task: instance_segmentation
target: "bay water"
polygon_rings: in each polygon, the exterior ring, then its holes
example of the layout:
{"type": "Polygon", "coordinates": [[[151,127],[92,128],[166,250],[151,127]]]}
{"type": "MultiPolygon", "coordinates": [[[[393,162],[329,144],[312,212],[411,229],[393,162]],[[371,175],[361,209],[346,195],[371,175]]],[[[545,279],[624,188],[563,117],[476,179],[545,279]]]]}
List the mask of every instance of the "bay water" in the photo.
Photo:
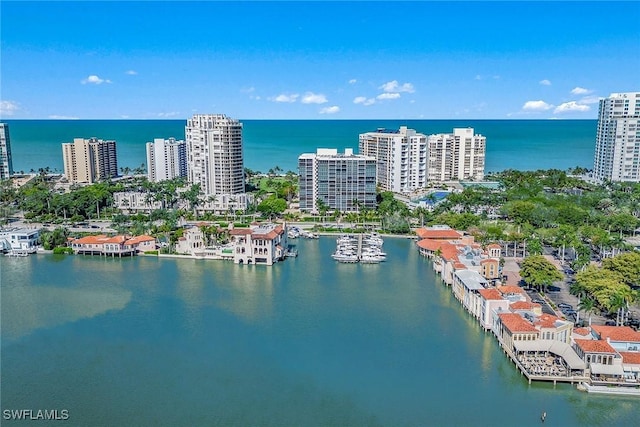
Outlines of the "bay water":
{"type": "MultiPolygon", "coordinates": [[[[335,238],[325,237],[297,242],[299,256],[273,266],[238,266],[222,261],[144,257],[117,259],[87,256],[35,255],[25,258],[0,257],[2,409],[68,409],[70,426],[517,426],[540,425],[540,413],[547,411],[546,426],[632,426],[640,420],[640,400],[632,398],[590,395],[565,384],[528,383],[501,351],[496,339],[467,314],[433,272],[430,261],[420,256],[413,241],[402,238],[385,238],[388,261],[377,265],[338,264],[329,256],[335,248],[335,238]]],[[[2,425],[31,425],[27,422],[3,421],[2,425]]]]}
{"type": "MultiPolygon", "coordinates": [[[[264,172],[276,166],[297,172],[297,157],[304,152],[315,152],[317,148],[352,148],[357,152],[359,134],[380,128],[395,129],[406,126],[424,134],[451,133],[454,127],[470,127],[487,138],[486,172],[509,169],[530,170],[555,168],[564,170],[578,166],[592,169],[597,120],[380,120],[242,120],[245,167],[264,172]]],[[[63,166],[61,142],[70,142],[75,138],[91,138],[111,139],[116,140],[119,166],[135,168],[146,162],[145,143],[157,138],[169,138],[184,139],[186,120],[8,120],[12,145],[14,170],[27,172],[47,167],[62,172],[63,166]]]]}

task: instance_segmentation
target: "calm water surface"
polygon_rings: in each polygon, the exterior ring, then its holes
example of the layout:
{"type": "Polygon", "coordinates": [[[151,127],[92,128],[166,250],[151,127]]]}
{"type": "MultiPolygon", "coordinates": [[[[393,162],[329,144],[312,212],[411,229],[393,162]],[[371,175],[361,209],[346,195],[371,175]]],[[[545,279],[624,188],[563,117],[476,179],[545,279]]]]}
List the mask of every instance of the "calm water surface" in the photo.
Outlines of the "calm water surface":
{"type": "Polygon", "coordinates": [[[389,262],[378,265],[342,265],[329,258],[336,242],[329,237],[315,241],[298,241],[300,256],[273,267],[239,266],[220,261],[181,260],[144,257],[118,260],[92,257],[39,255],[21,259],[0,258],[2,340],[1,345],[2,409],[69,409],[70,419],[65,425],[208,426],[450,426],[540,425],[539,416],[544,409],[548,415],[545,426],[639,425],[640,400],[589,395],[566,385],[528,384],[502,354],[493,336],[482,332],[435,277],[427,261],[418,255],[413,242],[403,239],[384,239],[389,262]]]}

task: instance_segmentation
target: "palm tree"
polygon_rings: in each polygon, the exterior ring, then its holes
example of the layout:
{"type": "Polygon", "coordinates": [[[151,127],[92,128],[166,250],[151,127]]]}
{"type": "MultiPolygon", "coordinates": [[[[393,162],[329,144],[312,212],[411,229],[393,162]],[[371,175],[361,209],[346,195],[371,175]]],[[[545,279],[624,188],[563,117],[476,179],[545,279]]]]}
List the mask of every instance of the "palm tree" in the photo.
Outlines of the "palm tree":
{"type": "Polygon", "coordinates": [[[581,310],[585,312],[585,315],[588,315],[589,319],[589,325],[591,322],[591,315],[594,310],[595,310],[596,306],[596,304],[594,300],[590,297],[584,297],[579,300],[578,309],[578,319],[576,319],[578,322],[579,316],[579,311],[581,310]]]}

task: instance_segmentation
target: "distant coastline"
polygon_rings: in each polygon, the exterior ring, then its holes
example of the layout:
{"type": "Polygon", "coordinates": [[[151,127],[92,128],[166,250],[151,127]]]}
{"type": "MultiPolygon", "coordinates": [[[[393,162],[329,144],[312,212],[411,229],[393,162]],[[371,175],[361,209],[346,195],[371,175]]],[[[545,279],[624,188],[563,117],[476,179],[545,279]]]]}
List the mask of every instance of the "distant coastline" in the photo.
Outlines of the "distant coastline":
{"type": "MultiPolygon", "coordinates": [[[[241,119],[243,130],[245,167],[263,172],[277,165],[284,170],[297,171],[297,157],[304,152],[314,152],[318,148],[353,148],[357,151],[359,134],[381,127],[395,129],[404,124],[423,133],[449,132],[455,127],[473,127],[475,131],[487,137],[486,172],[494,172],[510,169],[530,170],[555,168],[564,170],[578,166],[592,169],[597,120],[554,120],[510,119],[506,120],[476,119],[427,120],[423,119],[390,119],[332,120],[241,119]]],[[[61,143],[69,141],[75,137],[96,137],[116,140],[119,166],[136,167],[146,161],[144,144],[156,137],[184,138],[184,119],[161,120],[153,119],[37,120],[13,119],[3,121],[9,124],[12,144],[14,170],[27,172],[48,166],[53,170],[62,171],[61,143]]]]}

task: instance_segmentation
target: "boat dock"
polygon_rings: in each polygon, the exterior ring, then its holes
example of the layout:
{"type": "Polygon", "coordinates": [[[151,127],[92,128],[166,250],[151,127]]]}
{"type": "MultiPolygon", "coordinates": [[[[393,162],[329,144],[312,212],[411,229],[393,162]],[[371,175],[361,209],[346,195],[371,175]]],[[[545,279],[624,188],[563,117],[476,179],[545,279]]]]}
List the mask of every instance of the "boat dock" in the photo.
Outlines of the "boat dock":
{"type": "Polygon", "coordinates": [[[331,255],[336,261],[344,263],[363,263],[374,264],[382,262],[386,260],[386,253],[382,252],[383,239],[376,233],[366,235],[360,234],[356,236],[348,235],[343,235],[336,239],[336,251],[331,255]]]}

